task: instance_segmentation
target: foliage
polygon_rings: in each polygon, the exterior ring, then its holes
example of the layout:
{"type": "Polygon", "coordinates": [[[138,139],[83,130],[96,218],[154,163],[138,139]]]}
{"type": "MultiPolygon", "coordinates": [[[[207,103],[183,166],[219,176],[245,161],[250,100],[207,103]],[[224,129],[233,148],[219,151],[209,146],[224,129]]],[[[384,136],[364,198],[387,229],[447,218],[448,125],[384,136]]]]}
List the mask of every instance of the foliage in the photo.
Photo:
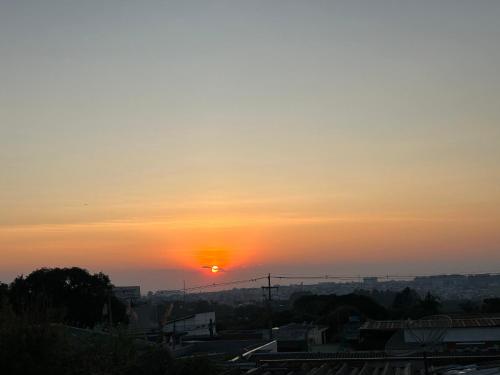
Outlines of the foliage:
{"type": "Polygon", "coordinates": [[[338,296],[334,294],[329,295],[316,295],[304,296],[300,298],[295,302],[294,309],[299,315],[310,316],[316,318],[323,316],[335,311],[350,311],[354,314],[363,316],[372,319],[384,319],[387,315],[386,309],[381,306],[369,297],[356,294],[350,294],[338,296]]]}
{"type": "Polygon", "coordinates": [[[500,298],[488,298],[483,301],[482,310],[482,312],[487,313],[500,313],[500,298]]]}
{"type": "Polygon", "coordinates": [[[392,309],[397,312],[405,312],[412,308],[416,307],[420,302],[420,297],[416,291],[408,287],[407,286],[404,290],[396,294],[392,305],[392,309]]]}
{"type": "MultiPolygon", "coordinates": [[[[103,314],[103,307],[111,305],[113,320],[117,322],[125,322],[125,306],[112,295],[112,286],[108,277],[102,273],[92,274],[80,268],[38,269],[26,277],[20,276],[9,286],[0,282],[0,360],[2,374],[17,375],[45,374],[60,375],[172,375],[217,374],[217,368],[207,358],[196,358],[184,361],[172,359],[168,349],[159,345],[144,343],[140,344],[127,337],[119,326],[116,330],[111,328],[107,332],[83,328],[96,326],[107,319],[103,314]]],[[[201,302],[195,308],[210,308],[201,302]]]]}
{"type": "Polygon", "coordinates": [[[126,320],[125,306],[112,295],[112,286],[108,277],[102,273],[92,274],[83,269],[74,267],[72,268],[57,268],[51,269],[43,268],[35,271],[26,277],[21,276],[15,279],[10,288],[10,300],[14,309],[17,314],[31,315],[30,319],[45,320],[56,322],[64,322],[70,325],[81,327],[92,327],[106,319],[103,315],[104,306],[110,304],[113,318],[115,322],[122,322],[126,320]]]}
{"type": "Polygon", "coordinates": [[[429,292],[428,291],[423,300],[420,301],[419,306],[421,311],[419,313],[423,316],[435,315],[439,313],[440,308],[441,304],[439,298],[433,295],[429,292]]]}
{"type": "Polygon", "coordinates": [[[459,305],[460,309],[465,313],[469,314],[474,313],[478,313],[480,310],[480,304],[474,301],[470,300],[466,300],[459,303],[459,305]]]}
{"type": "Polygon", "coordinates": [[[390,290],[382,290],[374,289],[370,290],[358,289],[353,292],[356,294],[363,295],[371,298],[383,306],[387,309],[390,309],[392,306],[397,292],[390,290]]]}
{"type": "Polygon", "coordinates": [[[356,294],[350,294],[338,296],[333,294],[331,295],[308,295],[301,297],[295,301],[293,309],[294,313],[293,320],[297,322],[306,321],[328,326],[330,328],[329,335],[332,336],[341,331],[343,325],[348,322],[351,317],[356,316],[361,319],[385,319],[388,315],[387,310],[369,297],[356,294]]]}
{"type": "Polygon", "coordinates": [[[419,304],[421,303],[421,299],[416,291],[408,287],[405,288],[405,289],[395,295],[394,300],[392,306],[392,312],[393,318],[401,319],[402,318],[417,318],[419,314],[418,311],[419,304]]]}
{"type": "Polygon", "coordinates": [[[441,306],[441,300],[429,292],[428,291],[423,299],[420,296],[416,291],[408,287],[407,286],[404,290],[396,294],[392,307],[392,317],[399,319],[407,319],[405,318],[418,319],[427,316],[439,314],[441,306]]]}
{"type": "Polygon", "coordinates": [[[41,374],[64,375],[171,375],[217,374],[217,369],[211,362],[203,358],[186,361],[174,360],[167,349],[157,345],[139,345],[118,331],[114,331],[110,334],[89,330],[69,327],[58,324],[33,322],[23,316],[17,316],[9,306],[4,306],[0,311],[0,362],[2,366],[2,373],[13,375],[37,375],[41,374]]]}
{"type": "Polygon", "coordinates": [[[0,309],[8,303],[9,293],[8,285],[3,283],[0,283],[0,309]]]}

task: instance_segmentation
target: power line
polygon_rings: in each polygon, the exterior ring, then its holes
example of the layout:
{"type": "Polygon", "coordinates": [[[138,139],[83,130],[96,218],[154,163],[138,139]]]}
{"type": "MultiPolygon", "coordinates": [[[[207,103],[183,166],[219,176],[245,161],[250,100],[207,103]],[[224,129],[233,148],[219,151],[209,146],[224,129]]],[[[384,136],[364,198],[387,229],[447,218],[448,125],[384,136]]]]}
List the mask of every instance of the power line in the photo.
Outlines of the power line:
{"type": "Polygon", "coordinates": [[[402,280],[414,279],[420,277],[445,276],[478,276],[483,275],[496,276],[500,276],[500,272],[489,272],[487,273],[461,273],[445,274],[423,275],[371,275],[367,276],[359,275],[288,275],[275,275],[269,274],[266,276],[261,276],[248,279],[200,285],[187,288],[185,287],[181,290],[170,290],[170,292],[176,293],[175,292],[184,294],[193,291],[203,290],[217,287],[233,285],[256,282],[261,280],[268,279],[268,284],[270,284],[270,279],[306,280],[347,280],[345,281],[359,280],[362,278],[373,278],[397,281],[402,280]]]}
{"type": "Polygon", "coordinates": [[[214,283],[186,288],[186,292],[190,291],[199,290],[216,287],[223,286],[234,285],[238,284],[254,282],[268,278],[268,276],[262,276],[244,280],[238,280],[226,282],[218,283],[214,283]]]}
{"type": "Polygon", "coordinates": [[[195,286],[191,287],[185,287],[184,285],[183,289],[169,289],[168,292],[175,293],[189,294],[187,293],[190,291],[200,290],[204,289],[213,288],[220,286],[223,286],[239,284],[254,282],[267,278],[267,276],[262,276],[264,277],[259,277],[250,279],[242,280],[228,281],[230,282],[214,283],[208,284],[195,286]]]}

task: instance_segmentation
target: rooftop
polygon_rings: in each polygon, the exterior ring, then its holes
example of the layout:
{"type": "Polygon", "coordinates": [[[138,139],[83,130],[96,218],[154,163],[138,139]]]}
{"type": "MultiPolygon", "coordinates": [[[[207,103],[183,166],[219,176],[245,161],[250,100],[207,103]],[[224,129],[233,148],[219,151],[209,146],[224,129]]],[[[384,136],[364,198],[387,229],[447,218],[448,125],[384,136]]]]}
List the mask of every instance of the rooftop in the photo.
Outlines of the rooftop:
{"type": "MultiPolygon", "coordinates": [[[[285,374],[290,375],[330,375],[425,375],[423,357],[419,356],[405,357],[390,357],[382,352],[321,353],[254,353],[249,360],[255,360],[256,365],[247,373],[273,375],[285,374]]],[[[487,355],[446,353],[428,357],[431,362],[429,366],[429,373],[435,375],[500,375],[499,353],[491,353],[487,355]]]]}
{"type": "Polygon", "coordinates": [[[500,317],[482,317],[484,318],[461,319],[450,319],[447,321],[443,319],[436,319],[414,320],[409,321],[405,320],[379,321],[368,321],[363,324],[360,329],[365,330],[396,330],[409,327],[414,328],[439,328],[443,327],[458,328],[468,328],[491,327],[500,327],[500,317]]]}
{"type": "MultiPolygon", "coordinates": [[[[400,375],[424,375],[425,371],[422,363],[410,361],[402,361],[398,362],[363,362],[355,363],[339,362],[309,363],[305,362],[291,366],[283,366],[282,364],[277,366],[264,366],[253,371],[252,374],[264,374],[269,375],[276,374],[299,375],[400,375]]],[[[437,367],[431,366],[430,373],[441,375],[500,375],[500,364],[496,363],[491,364],[453,365],[441,367],[437,367]]]]}

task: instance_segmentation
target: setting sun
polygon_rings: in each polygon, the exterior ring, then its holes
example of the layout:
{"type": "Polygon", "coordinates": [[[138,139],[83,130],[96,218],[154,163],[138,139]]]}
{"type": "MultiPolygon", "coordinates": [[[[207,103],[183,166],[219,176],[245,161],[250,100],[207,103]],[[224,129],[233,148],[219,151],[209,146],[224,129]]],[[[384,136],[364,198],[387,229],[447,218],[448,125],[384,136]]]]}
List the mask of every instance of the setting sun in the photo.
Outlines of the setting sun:
{"type": "Polygon", "coordinates": [[[214,273],[220,272],[219,271],[219,267],[217,265],[213,265],[211,268],[211,272],[214,273]]]}

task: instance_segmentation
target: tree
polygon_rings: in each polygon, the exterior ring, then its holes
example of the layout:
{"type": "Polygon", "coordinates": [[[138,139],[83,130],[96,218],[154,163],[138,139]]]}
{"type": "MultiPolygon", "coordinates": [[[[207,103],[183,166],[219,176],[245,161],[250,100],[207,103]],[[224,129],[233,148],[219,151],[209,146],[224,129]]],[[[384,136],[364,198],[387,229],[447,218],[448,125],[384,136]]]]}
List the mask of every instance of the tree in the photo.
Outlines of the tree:
{"type": "Polygon", "coordinates": [[[133,340],[119,327],[111,332],[82,329],[77,327],[91,327],[103,321],[103,307],[110,304],[114,320],[119,321],[125,317],[125,307],[112,295],[112,286],[108,277],[102,273],[94,274],[79,268],[38,269],[26,277],[20,275],[10,286],[0,283],[0,359],[2,374],[19,375],[45,374],[60,375],[92,375],[96,374],[109,375],[192,375],[202,373],[209,375],[218,373],[217,367],[206,358],[198,358],[182,361],[173,359],[169,350],[161,345],[152,345],[133,340]]]}
{"type": "Polygon", "coordinates": [[[395,295],[392,306],[393,314],[395,318],[415,318],[418,314],[418,309],[421,302],[420,297],[416,291],[408,287],[405,288],[405,289],[395,295]]]}
{"type": "Polygon", "coordinates": [[[17,375],[37,375],[41,374],[64,375],[183,375],[205,374],[210,375],[217,373],[214,364],[206,359],[193,359],[188,362],[173,359],[168,349],[158,345],[141,344],[123,334],[115,334],[97,333],[91,330],[78,329],[61,325],[44,323],[35,324],[24,317],[19,316],[0,310],[0,359],[2,374],[17,375]]]}
{"type": "Polygon", "coordinates": [[[331,333],[337,332],[341,326],[348,322],[350,317],[354,315],[361,317],[359,318],[382,319],[387,318],[387,310],[369,297],[352,293],[340,296],[334,294],[330,295],[309,295],[303,296],[297,299],[294,304],[294,315],[293,320],[298,322],[305,321],[328,325],[331,333]]]}
{"type": "Polygon", "coordinates": [[[482,311],[482,312],[489,313],[499,313],[500,311],[500,298],[489,298],[483,300],[482,311]]]}
{"type": "Polygon", "coordinates": [[[479,304],[471,300],[467,300],[465,301],[460,303],[459,306],[462,311],[468,314],[476,313],[480,311],[480,307],[479,304]]]}
{"type": "Polygon", "coordinates": [[[8,285],[3,283],[0,283],[0,309],[7,305],[8,301],[9,293],[8,289],[8,285]]]}
{"type": "Polygon", "coordinates": [[[56,268],[52,269],[44,268],[35,271],[26,277],[20,276],[13,281],[10,287],[10,300],[16,314],[24,314],[35,316],[37,320],[43,320],[59,322],[81,327],[92,327],[104,321],[103,310],[104,306],[111,305],[111,311],[115,323],[126,321],[125,306],[112,294],[112,286],[108,276],[101,273],[91,274],[86,270],[74,267],[72,268],[56,268]]]}
{"type": "Polygon", "coordinates": [[[424,298],[420,303],[421,313],[422,316],[434,315],[439,313],[439,311],[441,304],[439,298],[433,295],[429,292],[428,291],[426,295],[424,298]]]}

